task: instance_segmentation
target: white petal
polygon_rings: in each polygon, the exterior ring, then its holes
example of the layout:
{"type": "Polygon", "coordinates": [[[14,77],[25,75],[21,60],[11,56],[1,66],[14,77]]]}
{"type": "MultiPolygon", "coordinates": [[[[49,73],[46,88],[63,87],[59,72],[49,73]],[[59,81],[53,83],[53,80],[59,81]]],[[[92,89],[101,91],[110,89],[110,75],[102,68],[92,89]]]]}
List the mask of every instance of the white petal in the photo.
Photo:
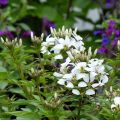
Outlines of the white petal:
{"type": "Polygon", "coordinates": [[[87,63],[86,65],[86,62],[81,62],[77,64],[78,69],[79,68],[84,67],[82,68],[86,67],[87,63]]]}
{"type": "Polygon", "coordinates": [[[95,88],[99,86],[99,83],[95,83],[91,85],[94,89],[95,88]]]}
{"type": "Polygon", "coordinates": [[[104,73],[104,70],[105,68],[102,64],[100,67],[99,65],[98,73],[104,73]]]}
{"type": "Polygon", "coordinates": [[[74,58],[71,52],[69,51],[67,51],[68,56],[72,61],[74,58]]]}
{"type": "Polygon", "coordinates": [[[55,38],[47,36],[49,37],[46,38],[46,42],[51,43],[49,42],[54,43],[55,39],[55,38]]]}
{"type": "Polygon", "coordinates": [[[68,46],[72,45],[71,44],[70,40],[68,36],[66,36],[65,40],[65,44],[68,46]]]}
{"type": "Polygon", "coordinates": [[[108,82],[108,76],[106,75],[102,75],[100,79],[103,84],[104,84],[108,82]]]}
{"type": "Polygon", "coordinates": [[[117,107],[115,106],[117,105],[113,104],[111,105],[111,109],[113,109],[117,107]]]}
{"type": "Polygon", "coordinates": [[[86,78],[84,77],[88,74],[82,73],[78,73],[80,72],[76,71],[76,76],[77,80],[81,79],[82,78],[86,78]]]}
{"type": "Polygon", "coordinates": [[[63,75],[57,72],[55,72],[52,74],[56,77],[62,77],[63,75]]]}
{"type": "Polygon", "coordinates": [[[63,59],[63,56],[59,54],[60,55],[57,55],[53,58],[57,60],[58,59],[63,59]]]}
{"type": "Polygon", "coordinates": [[[63,77],[64,79],[71,80],[73,76],[71,75],[73,74],[65,74],[63,77]]]}
{"type": "Polygon", "coordinates": [[[66,63],[69,63],[71,60],[69,57],[66,59],[66,63]]]}
{"type": "Polygon", "coordinates": [[[80,82],[78,85],[78,87],[86,87],[88,85],[84,82],[80,82]]]}
{"type": "Polygon", "coordinates": [[[66,86],[68,88],[74,88],[74,85],[70,82],[68,82],[66,86]]]}
{"type": "Polygon", "coordinates": [[[94,72],[90,72],[90,82],[93,82],[95,78],[96,75],[98,75],[94,72]]]}
{"type": "Polygon", "coordinates": [[[51,50],[51,51],[54,50],[52,51],[56,50],[60,50],[64,48],[65,47],[61,44],[58,44],[54,46],[51,50]]]}
{"type": "Polygon", "coordinates": [[[65,83],[65,79],[59,79],[59,81],[57,83],[61,85],[64,85],[65,83]]]}
{"type": "Polygon", "coordinates": [[[63,38],[59,38],[61,39],[58,39],[58,41],[60,44],[64,44],[64,40],[65,41],[63,38]]]}
{"type": "Polygon", "coordinates": [[[96,92],[92,89],[89,89],[86,91],[86,95],[94,95],[95,93],[96,92]]]}
{"type": "Polygon", "coordinates": [[[31,31],[30,34],[32,41],[34,38],[34,32],[31,31]]]}
{"type": "Polygon", "coordinates": [[[72,93],[76,95],[80,95],[80,93],[77,89],[73,89],[72,92],[72,93]]]}
{"type": "Polygon", "coordinates": [[[83,76],[83,80],[88,83],[89,81],[89,75],[87,73],[84,78],[83,76]]]}
{"type": "MultiPolygon", "coordinates": [[[[55,54],[59,54],[61,50],[57,49],[55,49],[53,50],[55,54]]],[[[53,49],[49,50],[52,51],[52,50],[53,49]]]]}
{"type": "Polygon", "coordinates": [[[114,100],[115,105],[120,105],[120,97],[115,97],[114,100]]]}

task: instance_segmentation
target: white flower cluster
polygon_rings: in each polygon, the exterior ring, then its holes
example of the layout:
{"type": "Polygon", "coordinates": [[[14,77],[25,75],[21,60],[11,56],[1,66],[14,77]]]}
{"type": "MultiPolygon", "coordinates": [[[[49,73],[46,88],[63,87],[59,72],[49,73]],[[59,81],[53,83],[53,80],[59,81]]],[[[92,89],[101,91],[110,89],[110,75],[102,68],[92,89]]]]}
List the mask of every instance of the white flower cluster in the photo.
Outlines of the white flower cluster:
{"type": "Polygon", "coordinates": [[[78,95],[82,92],[83,93],[87,95],[91,95],[95,94],[95,89],[96,89],[101,86],[108,82],[108,77],[106,72],[105,71],[105,67],[102,65],[103,61],[104,60],[94,59],[90,59],[89,61],[85,62],[80,61],[73,64],[69,58],[67,58],[65,63],[61,64],[60,71],[61,72],[55,72],[54,75],[55,76],[59,79],[58,82],[58,84],[66,86],[68,88],[72,88],[72,93],[78,95]]]}
{"type": "Polygon", "coordinates": [[[46,54],[44,53],[49,54],[51,54],[53,52],[55,55],[54,59],[63,59],[64,57],[64,51],[66,52],[70,50],[72,48],[73,48],[79,51],[84,51],[84,49],[85,49],[83,45],[85,44],[82,42],[82,38],[76,34],[76,30],[72,31],[71,29],[65,29],[63,26],[61,30],[60,28],[57,32],[55,29],[51,29],[51,35],[49,35],[46,39],[46,41],[42,43],[41,53],[46,54]]]}
{"type": "Polygon", "coordinates": [[[120,110],[120,97],[118,96],[117,95],[114,99],[114,104],[111,105],[111,109],[114,110],[120,110]]]}
{"type": "Polygon", "coordinates": [[[62,63],[58,71],[54,73],[54,76],[58,78],[58,84],[66,86],[67,88],[71,88],[72,89],[72,93],[77,95],[84,94],[89,95],[93,95],[95,94],[95,90],[102,86],[106,83],[108,82],[108,75],[105,71],[105,68],[103,64],[104,61],[92,57],[96,55],[97,50],[96,49],[94,53],[91,52],[91,48],[90,46],[88,50],[85,49],[84,44],[81,37],[80,36],[76,34],[76,30],[72,31],[71,29],[65,29],[63,26],[63,28],[57,31],[55,29],[51,29],[51,35],[48,36],[45,42],[42,43],[42,50],[41,48],[42,53],[52,54],[50,53],[53,51],[55,55],[54,59],[55,57],[56,61],[58,59],[64,59],[65,61],[66,62],[62,63]],[[64,55],[65,53],[65,57],[64,55]]]}

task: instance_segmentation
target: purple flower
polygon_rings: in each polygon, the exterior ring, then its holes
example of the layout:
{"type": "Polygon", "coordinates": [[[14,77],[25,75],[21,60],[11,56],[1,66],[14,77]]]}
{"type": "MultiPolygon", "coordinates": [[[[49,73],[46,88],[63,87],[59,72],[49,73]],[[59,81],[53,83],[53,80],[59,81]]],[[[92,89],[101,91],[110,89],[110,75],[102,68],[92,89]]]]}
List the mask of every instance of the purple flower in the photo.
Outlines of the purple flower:
{"type": "Polygon", "coordinates": [[[102,47],[98,49],[98,53],[106,54],[110,53],[109,52],[108,48],[107,48],[103,46],[104,47],[102,47]]]}
{"type": "Polygon", "coordinates": [[[117,48],[118,40],[118,38],[115,38],[112,42],[112,49],[117,48]]]}
{"type": "Polygon", "coordinates": [[[106,0],[107,3],[110,3],[112,1],[110,0],[106,0]]]}
{"type": "Polygon", "coordinates": [[[109,28],[105,31],[107,36],[112,36],[112,35],[115,31],[115,29],[109,28]]]}
{"type": "Polygon", "coordinates": [[[102,45],[106,45],[110,43],[110,41],[105,35],[102,40],[102,45]]]}
{"type": "Polygon", "coordinates": [[[9,0],[0,0],[0,7],[6,7],[8,4],[9,0]]]}
{"type": "Polygon", "coordinates": [[[2,30],[4,31],[0,31],[0,36],[6,36],[10,39],[14,39],[14,37],[13,33],[8,30],[2,30]]]}
{"type": "Polygon", "coordinates": [[[105,6],[107,8],[112,8],[113,6],[114,5],[110,3],[106,3],[105,6]]]}
{"type": "Polygon", "coordinates": [[[22,33],[21,37],[26,38],[26,37],[30,37],[31,36],[31,32],[33,31],[26,31],[22,33]]]}
{"type": "Polygon", "coordinates": [[[115,36],[118,37],[120,37],[120,30],[116,30],[115,32],[115,36]]]}
{"type": "Polygon", "coordinates": [[[108,25],[109,30],[111,28],[112,29],[116,27],[116,23],[115,20],[111,20],[113,19],[109,20],[108,25]]]}
{"type": "Polygon", "coordinates": [[[55,28],[56,27],[54,23],[48,20],[47,17],[44,17],[43,20],[43,25],[45,28],[46,29],[50,29],[50,27],[55,28]]]}
{"type": "Polygon", "coordinates": [[[103,31],[101,30],[96,30],[98,31],[94,31],[93,34],[96,35],[102,35],[103,31]]]}
{"type": "Polygon", "coordinates": [[[1,36],[5,35],[5,31],[0,31],[0,36],[1,36]]]}

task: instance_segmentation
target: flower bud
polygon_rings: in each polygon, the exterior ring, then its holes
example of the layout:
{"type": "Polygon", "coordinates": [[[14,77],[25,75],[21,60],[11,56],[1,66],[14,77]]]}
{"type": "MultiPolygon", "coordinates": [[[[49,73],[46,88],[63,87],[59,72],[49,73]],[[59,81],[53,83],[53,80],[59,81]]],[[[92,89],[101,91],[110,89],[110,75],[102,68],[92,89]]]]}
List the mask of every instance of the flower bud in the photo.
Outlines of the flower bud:
{"type": "Polygon", "coordinates": [[[120,40],[118,40],[118,46],[117,44],[118,50],[119,52],[120,50],[120,40]]]}

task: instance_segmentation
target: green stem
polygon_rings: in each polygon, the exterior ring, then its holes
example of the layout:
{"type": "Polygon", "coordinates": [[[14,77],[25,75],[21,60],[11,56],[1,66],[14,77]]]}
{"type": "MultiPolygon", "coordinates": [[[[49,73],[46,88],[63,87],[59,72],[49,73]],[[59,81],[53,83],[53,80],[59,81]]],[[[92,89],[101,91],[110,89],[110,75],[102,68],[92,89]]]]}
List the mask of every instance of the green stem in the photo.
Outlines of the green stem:
{"type": "MultiPolygon", "coordinates": [[[[21,64],[17,62],[18,57],[17,59],[16,56],[14,54],[14,48],[12,49],[8,49],[10,50],[10,54],[13,59],[13,60],[16,65],[18,72],[20,76],[21,80],[25,80],[25,78],[22,66],[21,64]]],[[[23,91],[29,99],[30,98],[32,97],[30,96],[28,91],[26,87],[23,85],[19,85],[19,87],[23,89],[23,91]]]]}
{"type": "Polygon", "coordinates": [[[25,76],[24,78],[23,68],[22,70],[22,65],[18,63],[17,64],[17,59],[14,54],[14,50],[12,49],[11,48],[10,53],[13,59],[15,64],[16,64],[17,68],[18,71],[21,79],[24,80],[25,76]]]}
{"type": "Polygon", "coordinates": [[[80,120],[80,117],[81,109],[83,105],[82,101],[83,103],[83,96],[81,94],[81,99],[79,99],[79,104],[78,109],[77,120],[80,120]]]}
{"type": "Polygon", "coordinates": [[[66,19],[68,19],[70,16],[70,9],[72,5],[73,0],[68,0],[67,13],[66,19]]]}

